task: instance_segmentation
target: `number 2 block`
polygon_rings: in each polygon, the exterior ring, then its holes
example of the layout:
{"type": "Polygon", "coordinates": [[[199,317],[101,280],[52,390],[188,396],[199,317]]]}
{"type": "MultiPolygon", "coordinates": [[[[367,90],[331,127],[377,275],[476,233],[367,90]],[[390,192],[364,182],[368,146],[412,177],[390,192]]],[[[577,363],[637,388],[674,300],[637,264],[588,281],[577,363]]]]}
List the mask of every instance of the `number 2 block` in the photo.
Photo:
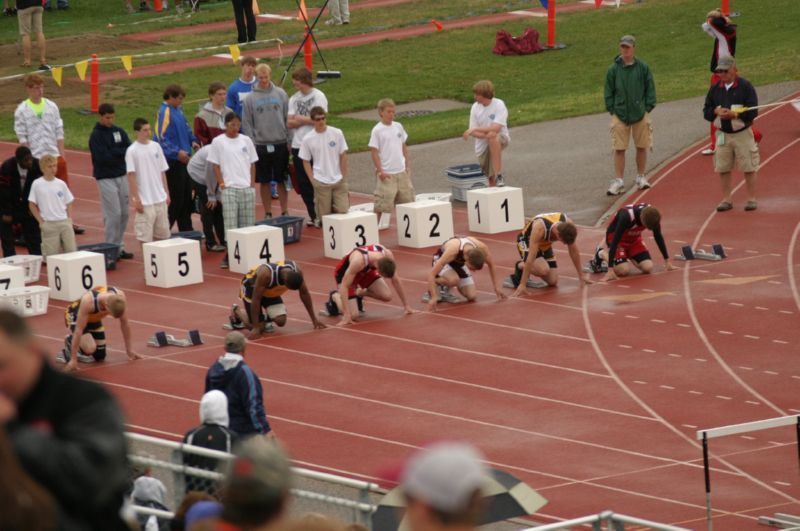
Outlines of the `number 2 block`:
{"type": "Polygon", "coordinates": [[[48,283],[50,288],[50,299],[66,301],[73,301],[79,298],[87,291],[94,287],[106,285],[105,255],[86,251],[74,252],[47,256],[48,283]]]}
{"type": "Polygon", "coordinates": [[[270,262],[275,263],[285,260],[283,237],[283,232],[281,228],[267,225],[254,226],[228,230],[226,234],[226,239],[228,247],[229,267],[231,272],[246,273],[256,265],[270,262]]]}
{"type": "Polygon", "coordinates": [[[447,201],[425,200],[396,205],[396,211],[398,238],[398,244],[405,247],[419,248],[437,246],[454,235],[451,203],[447,201]]]}
{"type": "Polygon", "coordinates": [[[513,187],[495,187],[467,191],[467,196],[469,223],[469,229],[473,232],[492,234],[496,233],[520,230],[524,224],[524,210],[522,189],[513,187]]]}
{"type": "Polygon", "coordinates": [[[200,256],[200,242],[183,238],[175,238],[166,240],[144,243],[143,245],[145,284],[149,286],[168,288],[194,284],[203,282],[202,262],[200,256]]]}
{"type": "Polygon", "coordinates": [[[332,214],[323,216],[324,250],[324,256],[329,258],[340,259],[355,247],[379,243],[376,214],[372,213],[355,211],[344,214],[332,214]]]}

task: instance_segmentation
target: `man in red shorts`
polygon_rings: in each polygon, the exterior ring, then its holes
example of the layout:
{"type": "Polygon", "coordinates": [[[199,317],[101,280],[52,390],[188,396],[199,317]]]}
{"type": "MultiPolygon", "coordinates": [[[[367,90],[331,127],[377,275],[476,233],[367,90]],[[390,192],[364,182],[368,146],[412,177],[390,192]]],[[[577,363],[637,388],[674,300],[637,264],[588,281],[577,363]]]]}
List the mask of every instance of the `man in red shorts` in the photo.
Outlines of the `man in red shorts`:
{"type": "Polygon", "coordinates": [[[356,247],[341,260],[337,266],[334,273],[338,287],[338,291],[332,291],[326,306],[327,311],[330,316],[343,315],[339,325],[351,324],[356,318],[356,313],[348,302],[356,298],[359,311],[363,311],[362,298],[366,296],[385,302],[390,301],[392,297],[391,290],[384,279],[390,279],[395,290],[403,305],[405,314],[415,313],[407,301],[400,278],[396,274],[396,264],[392,252],[381,245],[376,244],[356,247]]]}
{"type": "Polygon", "coordinates": [[[631,270],[631,263],[643,273],[648,274],[653,270],[653,262],[651,256],[642,239],[642,232],[647,229],[652,231],[655,240],[664,259],[665,270],[670,271],[678,268],[670,263],[669,256],[660,226],[661,213],[654,207],[646,203],[638,203],[625,206],[617,211],[607,228],[605,241],[608,246],[608,252],[604,251],[601,244],[596,249],[595,256],[589,263],[589,270],[596,273],[603,271],[603,262],[608,260],[609,255],[614,257],[603,281],[609,281],[628,275],[631,270]]]}

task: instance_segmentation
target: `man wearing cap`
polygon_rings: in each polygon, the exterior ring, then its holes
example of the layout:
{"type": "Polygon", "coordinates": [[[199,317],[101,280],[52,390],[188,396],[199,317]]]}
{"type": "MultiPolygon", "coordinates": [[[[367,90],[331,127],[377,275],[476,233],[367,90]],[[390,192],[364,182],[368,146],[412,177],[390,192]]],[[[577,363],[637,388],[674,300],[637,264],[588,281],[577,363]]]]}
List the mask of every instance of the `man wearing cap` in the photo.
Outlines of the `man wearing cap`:
{"type": "Polygon", "coordinates": [[[472,529],[480,523],[484,507],[482,490],[488,477],[488,472],[483,462],[483,457],[477,449],[465,443],[445,442],[432,445],[411,456],[401,477],[401,488],[407,499],[407,511],[405,516],[412,531],[432,531],[448,529],[472,529]]]}
{"type": "Polygon", "coordinates": [[[645,176],[647,161],[647,150],[652,146],[652,127],[650,113],[657,103],[653,77],[648,65],[635,56],[636,39],[630,35],[624,35],[620,40],[620,53],[614,60],[607,72],[604,90],[606,109],[612,115],[611,130],[615,175],[607,191],[607,195],[621,195],[624,191],[624,181],[625,155],[632,135],[636,151],[637,176],[635,182],[638,189],[642,190],[651,187],[645,176]]]}
{"type": "Polygon", "coordinates": [[[224,343],[225,353],[209,369],[206,376],[205,391],[220,390],[227,396],[228,402],[229,428],[241,437],[246,437],[261,434],[271,439],[275,437],[267,419],[263,403],[263,392],[261,383],[258,377],[244,361],[244,354],[247,341],[244,335],[235,331],[226,335],[224,343]]]}
{"type": "Polygon", "coordinates": [[[751,108],[758,106],[757,94],[751,83],[738,75],[734,58],[730,56],[722,56],[719,60],[715,70],[720,79],[716,84],[712,85],[707,94],[703,110],[704,118],[715,125],[718,130],[714,160],[714,170],[720,174],[723,198],[715,210],[721,212],[733,209],[731,174],[736,163],[743,172],[745,180],[747,199],[744,210],[749,211],[757,210],[757,203],[755,198],[756,176],[760,162],[760,157],[752,126],[759,110],[751,108]]]}

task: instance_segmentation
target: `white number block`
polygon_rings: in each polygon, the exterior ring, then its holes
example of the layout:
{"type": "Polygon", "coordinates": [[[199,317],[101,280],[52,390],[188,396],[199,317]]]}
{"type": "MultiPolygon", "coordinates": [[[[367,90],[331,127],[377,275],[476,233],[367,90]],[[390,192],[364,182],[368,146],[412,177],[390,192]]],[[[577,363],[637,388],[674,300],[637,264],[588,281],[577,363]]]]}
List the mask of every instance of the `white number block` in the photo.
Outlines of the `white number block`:
{"type": "Polygon", "coordinates": [[[279,262],[285,260],[283,237],[283,232],[282,228],[266,225],[257,225],[248,227],[228,230],[226,234],[228,248],[229,268],[231,272],[246,273],[259,264],[270,262],[279,262]]]}
{"type": "Polygon", "coordinates": [[[199,241],[182,238],[174,238],[143,244],[145,284],[149,286],[168,288],[194,284],[203,282],[203,275],[199,241]]]}
{"type": "Polygon", "coordinates": [[[467,197],[469,224],[469,230],[473,232],[492,234],[496,233],[520,230],[524,224],[524,206],[522,189],[513,187],[494,187],[467,191],[467,197]]]}
{"type": "Polygon", "coordinates": [[[396,205],[398,244],[405,247],[419,248],[437,246],[454,235],[451,202],[427,200],[396,205]]]}
{"type": "Polygon", "coordinates": [[[25,272],[22,267],[0,264],[0,291],[6,291],[10,289],[20,288],[24,287],[25,276],[25,272]]]}
{"type": "Polygon", "coordinates": [[[331,214],[323,217],[324,249],[324,256],[329,258],[340,259],[355,247],[379,243],[377,223],[377,214],[357,211],[344,214],[331,214]]]}
{"type": "Polygon", "coordinates": [[[105,256],[101,253],[85,251],[76,252],[47,256],[48,283],[50,288],[50,298],[65,301],[73,301],[78,299],[87,291],[97,286],[106,286],[105,256]]]}

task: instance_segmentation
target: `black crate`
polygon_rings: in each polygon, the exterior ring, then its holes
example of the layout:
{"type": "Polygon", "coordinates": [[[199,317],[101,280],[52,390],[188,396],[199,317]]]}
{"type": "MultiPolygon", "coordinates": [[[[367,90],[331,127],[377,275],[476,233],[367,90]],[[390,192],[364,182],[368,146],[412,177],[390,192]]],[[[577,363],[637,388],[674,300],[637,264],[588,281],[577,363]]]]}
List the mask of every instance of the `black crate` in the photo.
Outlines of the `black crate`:
{"type": "Polygon", "coordinates": [[[256,225],[268,225],[278,227],[282,229],[283,233],[284,244],[299,242],[301,237],[304,218],[295,216],[280,216],[275,218],[269,218],[256,222],[256,225]]]}
{"type": "Polygon", "coordinates": [[[119,258],[120,247],[117,244],[105,243],[87,244],[78,246],[78,250],[99,253],[103,254],[105,258],[105,266],[106,270],[116,270],[116,263],[119,258]]]}

